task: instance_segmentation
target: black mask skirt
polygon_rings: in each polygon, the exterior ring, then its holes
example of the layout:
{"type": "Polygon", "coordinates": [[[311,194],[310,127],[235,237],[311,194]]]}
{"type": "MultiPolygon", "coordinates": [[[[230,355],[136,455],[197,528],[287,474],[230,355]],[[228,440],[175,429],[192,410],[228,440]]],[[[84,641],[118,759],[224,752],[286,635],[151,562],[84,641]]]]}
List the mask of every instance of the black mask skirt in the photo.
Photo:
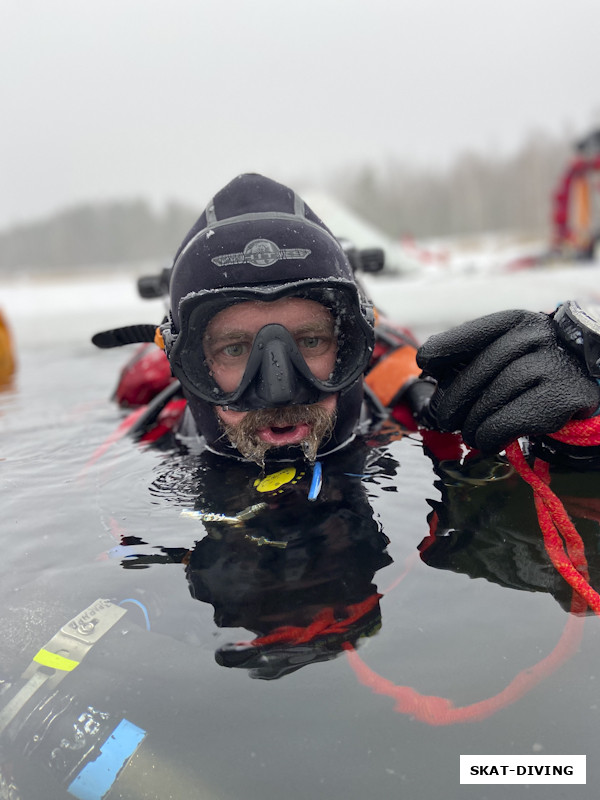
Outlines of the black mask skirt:
{"type": "Polygon", "coordinates": [[[211,290],[192,294],[183,299],[179,307],[181,331],[174,334],[168,322],[163,327],[163,337],[173,372],[188,392],[212,405],[226,406],[234,411],[247,411],[252,409],[316,403],[332,394],[343,394],[361,377],[369,362],[373,347],[373,330],[369,318],[370,308],[360,296],[356,286],[342,281],[323,281],[305,280],[282,286],[268,286],[211,290]],[[237,304],[252,301],[268,302],[291,297],[310,300],[327,308],[332,313],[337,350],[332,374],[322,381],[313,375],[301,354],[293,337],[281,324],[269,324],[260,328],[253,341],[241,381],[234,391],[226,392],[214,381],[204,350],[206,330],[211,320],[223,310],[237,304]]]}

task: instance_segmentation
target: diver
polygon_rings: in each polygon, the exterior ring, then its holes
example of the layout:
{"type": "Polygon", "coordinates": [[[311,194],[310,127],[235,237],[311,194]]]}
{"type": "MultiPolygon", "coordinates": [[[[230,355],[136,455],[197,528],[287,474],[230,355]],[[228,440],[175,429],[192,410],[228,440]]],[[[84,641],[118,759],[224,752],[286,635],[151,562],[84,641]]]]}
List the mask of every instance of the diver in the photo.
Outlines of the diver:
{"type": "MultiPolygon", "coordinates": [[[[132,429],[143,442],[176,443],[202,458],[203,471],[193,512],[209,534],[193,550],[161,548],[147,562],[178,561],[185,564],[192,595],[214,605],[217,625],[246,627],[264,641],[280,625],[297,628],[311,624],[282,598],[290,558],[306,548],[305,535],[324,523],[343,531],[338,512],[348,506],[344,483],[353,486],[368,462],[340,470],[340,463],[408,431],[418,434],[440,477],[442,501],[437,512],[441,543],[421,550],[422,560],[441,566],[450,545],[463,547],[477,529],[477,518],[464,522],[459,512],[466,487],[479,486],[467,508],[487,508],[485,497],[500,497],[508,510],[507,496],[517,497],[518,482],[499,453],[515,438],[528,436],[531,449],[558,463],[585,469],[600,466],[600,446],[572,444],[548,437],[573,417],[590,417],[600,405],[600,326],[592,314],[575,303],[566,303],[553,314],[509,310],[478,319],[431,338],[419,350],[409,333],[391,324],[371,306],[342,247],[329,230],[292,190],[259,175],[240,175],[216,195],[180,245],[169,277],[170,311],[156,334],[153,325],[108,331],[94,338],[103,347],[154,337],[163,350],[153,349],[155,396],[132,429]],[[240,609],[231,599],[248,596],[278,597],[266,605],[289,610],[291,615],[265,616],[254,601],[240,609]],[[333,483],[337,486],[337,505],[323,506],[318,497],[333,483]],[[465,535],[446,538],[445,530],[465,531],[465,535]],[[472,449],[468,457],[456,430],[472,449]],[[512,479],[495,483],[499,474],[512,479]]],[[[135,405],[148,388],[148,363],[137,373],[138,355],[123,372],[117,395],[122,405],[135,405]]],[[[534,547],[543,547],[533,518],[525,524],[519,511],[520,522],[493,519],[492,530],[531,528],[534,547]]],[[[545,556],[539,586],[565,587],[545,556]]],[[[123,566],[138,566],[146,557],[137,556],[123,566]]],[[[241,666],[251,649],[237,659],[241,666]]]]}
{"type": "MultiPolygon", "coordinates": [[[[257,174],[239,175],[215,195],[180,245],[170,274],[170,312],[155,334],[154,326],[133,326],[97,334],[93,341],[102,348],[154,338],[167,355],[153,357],[159,373],[152,390],[159,398],[136,425],[136,432],[150,442],[174,431],[186,446],[200,445],[216,453],[257,462],[307,459],[311,464],[335,452],[388,418],[408,427],[461,432],[466,444],[486,454],[498,453],[515,438],[529,436],[547,452],[566,454],[585,467],[598,465],[599,448],[564,446],[546,437],[571,419],[591,417],[600,405],[600,316],[570,301],[551,314],[514,310],[479,318],[428,340],[418,351],[412,337],[377,314],[365,294],[339,241],[292,189],[257,174]]],[[[131,389],[131,370],[125,370],[117,396],[124,406],[148,398],[148,369],[131,389]]]]}

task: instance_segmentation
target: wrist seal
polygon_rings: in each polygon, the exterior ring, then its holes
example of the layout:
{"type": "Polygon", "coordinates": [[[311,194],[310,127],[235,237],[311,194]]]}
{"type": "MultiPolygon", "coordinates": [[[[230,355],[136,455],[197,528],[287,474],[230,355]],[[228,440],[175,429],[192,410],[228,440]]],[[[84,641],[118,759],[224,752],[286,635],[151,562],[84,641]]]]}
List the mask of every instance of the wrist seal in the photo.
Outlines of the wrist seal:
{"type": "Polygon", "coordinates": [[[589,374],[596,379],[600,379],[600,306],[592,304],[581,304],[573,300],[561,304],[554,315],[553,320],[558,338],[563,345],[585,362],[589,374]]]}

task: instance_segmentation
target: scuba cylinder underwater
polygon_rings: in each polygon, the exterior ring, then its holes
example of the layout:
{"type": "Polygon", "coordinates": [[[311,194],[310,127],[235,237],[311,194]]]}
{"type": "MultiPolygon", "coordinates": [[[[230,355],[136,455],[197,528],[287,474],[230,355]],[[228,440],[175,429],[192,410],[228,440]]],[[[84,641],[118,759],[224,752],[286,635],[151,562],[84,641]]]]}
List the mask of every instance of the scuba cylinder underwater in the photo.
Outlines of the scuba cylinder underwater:
{"type": "MultiPolygon", "coordinates": [[[[106,599],[99,599],[67,622],[37,653],[18,680],[4,683],[0,697],[5,704],[0,712],[0,797],[10,800],[35,800],[39,798],[93,800],[120,798],[165,800],[176,786],[180,796],[197,797],[198,777],[170,755],[167,763],[161,754],[166,744],[158,719],[168,713],[173,696],[164,690],[165,672],[176,665],[179,673],[186,670],[186,663],[172,641],[164,648],[129,619],[125,608],[106,599]],[[160,665],[153,669],[149,659],[144,668],[145,702],[135,702],[141,677],[122,668],[123,663],[140,663],[151,656],[155,663],[157,648],[161,648],[160,665]]],[[[191,682],[196,671],[190,665],[187,677],[191,682]]]]}

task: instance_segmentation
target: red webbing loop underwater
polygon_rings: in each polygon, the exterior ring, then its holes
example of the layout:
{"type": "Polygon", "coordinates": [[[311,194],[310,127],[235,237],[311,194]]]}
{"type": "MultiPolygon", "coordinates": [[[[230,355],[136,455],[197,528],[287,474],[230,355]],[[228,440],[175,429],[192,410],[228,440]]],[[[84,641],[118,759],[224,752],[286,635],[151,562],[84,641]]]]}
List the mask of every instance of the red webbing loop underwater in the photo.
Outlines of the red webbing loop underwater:
{"type": "Polygon", "coordinates": [[[321,610],[310,625],[305,627],[295,626],[281,626],[270,634],[255,639],[250,642],[238,644],[245,644],[257,647],[281,643],[300,644],[311,641],[320,636],[345,633],[352,624],[359,620],[376,607],[382,595],[375,592],[363,601],[347,607],[348,616],[342,619],[336,619],[332,608],[328,607],[321,610]]]}
{"type": "MultiPolygon", "coordinates": [[[[437,726],[478,721],[486,718],[519,699],[538,683],[553,672],[570,657],[579,645],[583,632],[584,614],[588,606],[600,616],[600,596],[590,585],[583,543],[561,502],[550,488],[549,464],[537,459],[533,469],[528,465],[517,440],[506,449],[508,460],[522,478],[532,487],[539,522],[547,552],[555,568],[573,589],[570,613],[559,641],[551,653],[535,665],[521,671],[504,690],[489,698],[463,707],[456,707],[446,698],[424,695],[407,686],[397,686],[368,667],[348,641],[342,645],[358,680],[375,693],[386,695],[394,699],[396,712],[410,715],[424,723],[437,726]]],[[[600,445],[600,416],[588,420],[571,421],[552,437],[565,443],[580,446],[600,445]]]]}

